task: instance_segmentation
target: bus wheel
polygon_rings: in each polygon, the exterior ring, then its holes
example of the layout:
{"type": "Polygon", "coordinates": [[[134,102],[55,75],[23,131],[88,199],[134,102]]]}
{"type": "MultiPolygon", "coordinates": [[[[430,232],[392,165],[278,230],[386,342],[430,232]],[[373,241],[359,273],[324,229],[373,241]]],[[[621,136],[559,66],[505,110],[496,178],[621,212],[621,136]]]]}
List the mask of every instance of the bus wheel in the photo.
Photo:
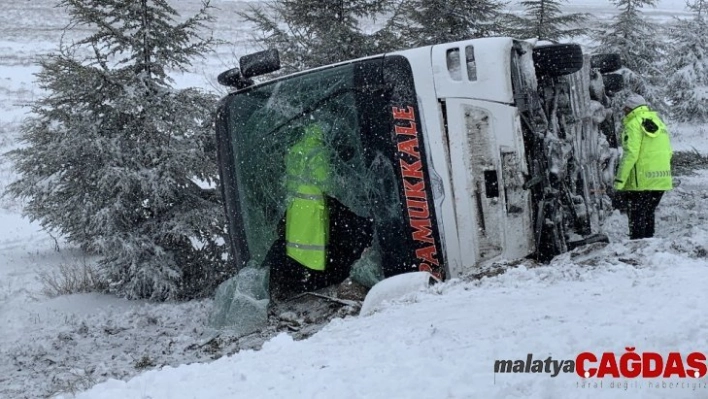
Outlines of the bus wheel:
{"type": "Polygon", "coordinates": [[[554,77],[568,75],[579,71],[583,66],[583,54],[580,45],[574,44],[554,44],[550,45],[542,46],[533,49],[533,59],[537,74],[541,76],[547,76],[554,77]]]}
{"type": "Polygon", "coordinates": [[[603,80],[605,91],[608,96],[612,96],[624,88],[624,79],[622,75],[614,73],[610,74],[603,75],[603,80]]]}
{"type": "Polygon", "coordinates": [[[619,54],[612,53],[610,54],[596,54],[591,57],[591,68],[599,70],[602,74],[616,71],[622,67],[621,58],[619,54]]]}

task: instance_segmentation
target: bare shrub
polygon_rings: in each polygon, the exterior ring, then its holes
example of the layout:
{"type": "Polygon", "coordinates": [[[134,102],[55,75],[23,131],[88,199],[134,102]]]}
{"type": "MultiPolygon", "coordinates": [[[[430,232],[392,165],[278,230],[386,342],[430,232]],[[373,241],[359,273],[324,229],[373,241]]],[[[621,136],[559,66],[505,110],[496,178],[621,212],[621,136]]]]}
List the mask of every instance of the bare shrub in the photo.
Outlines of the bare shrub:
{"type": "Polygon", "coordinates": [[[92,387],[99,382],[93,375],[93,370],[89,369],[80,369],[76,368],[57,376],[53,376],[51,383],[52,387],[49,389],[48,396],[53,397],[62,394],[69,394],[73,396],[92,387]]]}
{"type": "Polygon", "coordinates": [[[700,153],[697,149],[693,148],[693,151],[678,151],[674,152],[672,160],[672,168],[675,175],[691,175],[695,170],[708,168],[708,156],[700,153]]]}
{"type": "Polygon", "coordinates": [[[43,286],[42,293],[50,298],[78,293],[99,292],[105,291],[107,287],[107,283],[100,277],[95,265],[93,265],[84,260],[80,262],[68,263],[60,264],[58,270],[44,271],[39,273],[39,279],[43,286]]]}

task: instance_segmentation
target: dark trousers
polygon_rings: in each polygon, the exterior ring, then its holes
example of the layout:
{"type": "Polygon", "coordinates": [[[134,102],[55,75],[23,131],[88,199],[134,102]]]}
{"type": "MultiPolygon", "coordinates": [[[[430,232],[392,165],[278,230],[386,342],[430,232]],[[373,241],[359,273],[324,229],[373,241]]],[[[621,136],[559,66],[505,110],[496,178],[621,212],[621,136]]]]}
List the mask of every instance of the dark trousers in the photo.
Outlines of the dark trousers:
{"type": "Polygon", "coordinates": [[[300,293],[315,291],[331,285],[340,283],[348,277],[350,272],[350,265],[345,265],[338,262],[329,262],[325,270],[321,271],[313,270],[306,267],[289,257],[285,255],[285,247],[283,244],[282,249],[271,251],[268,261],[271,265],[270,280],[269,282],[271,299],[278,301],[286,299],[300,293]]]}
{"type": "Polygon", "coordinates": [[[630,191],[625,194],[628,206],[627,210],[629,222],[629,231],[630,239],[635,239],[650,238],[654,236],[655,228],[655,211],[664,193],[663,191],[630,191]]]}
{"type": "Polygon", "coordinates": [[[317,290],[331,285],[340,283],[348,277],[353,264],[362,254],[364,250],[371,245],[373,236],[373,221],[355,214],[334,198],[326,197],[330,215],[330,242],[327,249],[327,264],[324,271],[318,271],[307,268],[286,255],[285,228],[285,217],[281,221],[279,227],[279,237],[270,249],[263,264],[270,267],[270,293],[273,300],[282,300],[300,293],[317,290]]]}

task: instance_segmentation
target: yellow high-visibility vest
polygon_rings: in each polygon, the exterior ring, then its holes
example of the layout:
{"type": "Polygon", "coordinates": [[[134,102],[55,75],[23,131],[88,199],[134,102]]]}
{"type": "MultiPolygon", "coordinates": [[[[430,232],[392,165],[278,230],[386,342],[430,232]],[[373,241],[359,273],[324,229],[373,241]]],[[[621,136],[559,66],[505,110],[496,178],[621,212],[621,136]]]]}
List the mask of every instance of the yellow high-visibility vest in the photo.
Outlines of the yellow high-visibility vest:
{"type": "Polygon", "coordinates": [[[288,175],[287,188],[291,198],[286,211],[286,254],[304,266],[314,270],[323,271],[326,265],[327,247],[329,238],[329,214],[324,195],[329,190],[330,170],[328,152],[323,140],[323,131],[318,125],[314,124],[307,127],[303,138],[292,147],[286,156],[286,170],[288,175]]]}
{"type": "Polygon", "coordinates": [[[657,114],[646,106],[640,106],[631,111],[623,120],[624,129],[622,135],[623,155],[614,181],[619,184],[622,190],[631,191],[667,191],[673,189],[673,180],[671,170],[671,161],[673,152],[667,127],[657,114]]]}

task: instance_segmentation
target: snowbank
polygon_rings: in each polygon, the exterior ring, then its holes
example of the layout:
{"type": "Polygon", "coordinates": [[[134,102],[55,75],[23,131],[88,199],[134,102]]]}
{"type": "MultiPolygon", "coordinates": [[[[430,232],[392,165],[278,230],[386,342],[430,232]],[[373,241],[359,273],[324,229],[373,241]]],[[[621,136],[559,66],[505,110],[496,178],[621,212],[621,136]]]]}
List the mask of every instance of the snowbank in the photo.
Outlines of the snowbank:
{"type": "Polygon", "coordinates": [[[168,399],[219,397],[294,398],[482,398],[505,397],[547,398],[574,397],[660,398],[706,397],[708,389],[648,389],[649,380],[639,380],[644,388],[611,389],[607,379],[603,388],[581,388],[582,380],[575,374],[552,377],[546,374],[494,374],[494,361],[502,359],[525,359],[529,352],[540,358],[573,359],[583,351],[623,353],[625,346],[636,346],[638,350],[663,352],[677,350],[686,353],[707,348],[708,319],[702,309],[708,277],[708,263],[703,259],[689,259],[679,254],[663,251],[660,244],[651,242],[636,248],[614,245],[591,257],[596,263],[559,262],[553,266],[531,269],[521,267],[501,276],[478,284],[451,282],[440,287],[438,292],[422,293],[372,316],[335,321],[309,340],[295,342],[284,333],[267,342],[259,352],[247,351],[207,364],[197,364],[148,372],[128,382],[113,380],[97,386],[76,398],[107,399],[148,397],[154,399],[168,399]],[[615,260],[618,253],[633,252],[645,252],[638,266],[615,260]]]}

